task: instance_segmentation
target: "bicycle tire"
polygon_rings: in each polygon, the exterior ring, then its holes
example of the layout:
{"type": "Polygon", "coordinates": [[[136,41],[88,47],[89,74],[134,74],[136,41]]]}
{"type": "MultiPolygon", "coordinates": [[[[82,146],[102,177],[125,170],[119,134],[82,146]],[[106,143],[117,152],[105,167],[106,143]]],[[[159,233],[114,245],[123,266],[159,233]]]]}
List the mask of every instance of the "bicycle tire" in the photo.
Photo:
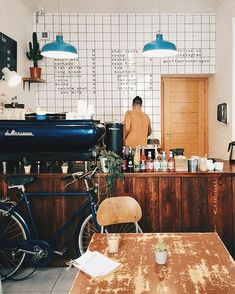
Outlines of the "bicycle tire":
{"type": "Polygon", "coordinates": [[[95,221],[94,220],[92,214],[88,213],[81,219],[81,220],[78,225],[76,231],[75,244],[78,256],[79,256],[85,253],[87,249],[91,239],[94,233],[98,232],[95,221]]]}
{"type": "Polygon", "coordinates": [[[107,233],[141,233],[143,232],[138,223],[137,226],[137,231],[136,228],[135,223],[121,223],[119,224],[114,224],[107,226],[104,227],[104,232],[107,233]]]}
{"type": "MultiPolygon", "coordinates": [[[[0,208],[0,239],[11,240],[17,240],[21,239],[26,240],[28,239],[28,235],[27,230],[25,226],[20,219],[20,216],[16,213],[9,215],[6,214],[7,210],[0,208]]],[[[10,277],[17,272],[20,267],[21,267],[26,256],[26,253],[17,251],[17,248],[12,249],[10,248],[0,248],[0,271],[1,279],[3,280],[10,277]]]]}
{"type": "MultiPolygon", "coordinates": [[[[92,237],[94,233],[100,232],[100,229],[98,232],[92,215],[93,214],[86,214],[86,215],[79,223],[76,232],[76,244],[75,244],[77,251],[78,255],[80,255],[84,254],[87,249],[92,237]]],[[[110,225],[105,227],[104,232],[109,233],[136,233],[136,227],[134,223],[122,223],[120,224],[116,224],[110,225]]],[[[143,232],[138,223],[137,226],[137,232],[141,233],[143,232]]]]}

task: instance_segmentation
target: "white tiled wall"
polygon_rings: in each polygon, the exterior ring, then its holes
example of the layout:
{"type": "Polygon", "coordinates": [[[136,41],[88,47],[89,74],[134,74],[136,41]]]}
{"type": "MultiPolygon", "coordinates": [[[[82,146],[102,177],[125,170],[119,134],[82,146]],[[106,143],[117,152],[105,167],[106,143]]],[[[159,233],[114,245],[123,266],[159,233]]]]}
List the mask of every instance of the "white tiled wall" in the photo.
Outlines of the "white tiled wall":
{"type": "MultiPolygon", "coordinates": [[[[215,73],[215,14],[209,14],[97,14],[65,14],[59,15],[57,13],[40,16],[37,23],[34,16],[34,27],[39,39],[43,31],[49,32],[50,39],[45,42],[53,41],[57,32],[61,30],[65,41],[71,43],[78,48],[79,59],[70,61],[62,61],[43,58],[39,65],[43,68],[43,76],[46,80],[47,84],[40,84],[35,86],[37,101],[40,106],[50,112],[70,111],[77,111],[77,102],[79,98],[95,106],[95,117],[103,122],[117,119],[122,122],[125,111],[131,107],[132,100],[137,94],[144,99],[144,111],[150,116],[153,127],[153,138],[160,138],[160,82],[161,74],[202,74],[215,73]],[[142,52],[143,46],[154,39],[160,24],[164,39],[176,43],[179,52],[177,57],[167,59],[147,58],[143,57],[142,52]]],[[[40,40],[42,46],[46,40],[40,40]]]]}

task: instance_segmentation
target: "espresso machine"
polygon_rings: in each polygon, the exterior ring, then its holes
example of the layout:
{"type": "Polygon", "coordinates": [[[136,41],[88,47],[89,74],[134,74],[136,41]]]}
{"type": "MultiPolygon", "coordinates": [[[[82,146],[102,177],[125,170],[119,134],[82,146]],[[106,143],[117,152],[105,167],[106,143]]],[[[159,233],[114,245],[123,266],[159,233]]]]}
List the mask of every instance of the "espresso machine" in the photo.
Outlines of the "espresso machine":
{"type": "Polygon", "coordinates": [[[93,159],[94,150],[98,148],[103,144],[105,133],[105,126],[98,121],[92,120],[67,120],[63,119],[59,120],[0,120],[0,162],[2,162],[1,170],[4,173],[8,172],[8,168],[13,161],[14,165],[18,164],[22,159],[24,157],[31,162],[39,163],[49,161],[89,161],[93,159]]]}
{"type": "Polygon", "coordinates": [[[230,154],[229,157],[230,163],[235,163],[235,141],[233,141],[229,143],[228,148],[228,153],[230,150],[230,154]],[[234,147],[234,151],[233,149],[234,147]]]}

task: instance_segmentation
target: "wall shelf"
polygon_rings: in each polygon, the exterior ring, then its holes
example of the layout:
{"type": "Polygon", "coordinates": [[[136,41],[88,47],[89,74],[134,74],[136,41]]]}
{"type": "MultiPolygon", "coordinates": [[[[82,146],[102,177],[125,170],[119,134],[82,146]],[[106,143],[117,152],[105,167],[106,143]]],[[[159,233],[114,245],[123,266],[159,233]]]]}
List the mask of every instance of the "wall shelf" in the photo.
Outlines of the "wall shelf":
{"type": "Polygon", "coordinates": [[[43,79],[36,78],[24,77],[23,79],[22,77],[23,85],[23,89],[25,89],[25,83],[28,83],[28,88],[30,91],[30,84],[33,83],[45,83],[47,82],[43,79]]]}

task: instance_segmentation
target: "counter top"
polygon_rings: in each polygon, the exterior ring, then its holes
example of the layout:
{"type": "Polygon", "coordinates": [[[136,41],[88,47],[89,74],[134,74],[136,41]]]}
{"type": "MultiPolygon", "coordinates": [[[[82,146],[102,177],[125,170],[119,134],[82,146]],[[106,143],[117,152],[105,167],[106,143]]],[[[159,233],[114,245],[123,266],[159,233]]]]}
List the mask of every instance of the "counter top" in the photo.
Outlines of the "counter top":
{"type": "MultiPolygon", "coordinates": [[[[162,177],[193,177],[191,176],[200,177],[213,177],[218,176],[216,177],[227,175],[231,175],[235,174],[235,164],[230,164],[230,162],[228,161],[223,161],[224,163],[224,170],[222,171],[218,171],[196,172],[181,172],[183,171],[177,172],[144,172],[124,173],[125,178],[126,177],[147,177],[151,176],[162,177]]],[[[36,172],[36,167],[32,167],[32,171],[29,175],[34,175],[36,176],[40,174],[40,176],[45,177],[61,177],[66,176],[66,174],[62,174],[62,171],[60,171],[60,166],[56,166],[58,167],[50,172],[47,171],[49,170],[42,169],[42,171],[38,172],[36,172]]],[[[17,168],[14,173],[12,172],[7,173],[6,175],[20,175],[24,174],[23,168],[19,171],[17,168]]],[[[70,174],[77,171],[76,168],[70,166],[69,169],[69,173],[67,174],[70,174]]],[[[105,177],[106,173],[100,173],[99,176],[101,177],[105,177]]]]}

